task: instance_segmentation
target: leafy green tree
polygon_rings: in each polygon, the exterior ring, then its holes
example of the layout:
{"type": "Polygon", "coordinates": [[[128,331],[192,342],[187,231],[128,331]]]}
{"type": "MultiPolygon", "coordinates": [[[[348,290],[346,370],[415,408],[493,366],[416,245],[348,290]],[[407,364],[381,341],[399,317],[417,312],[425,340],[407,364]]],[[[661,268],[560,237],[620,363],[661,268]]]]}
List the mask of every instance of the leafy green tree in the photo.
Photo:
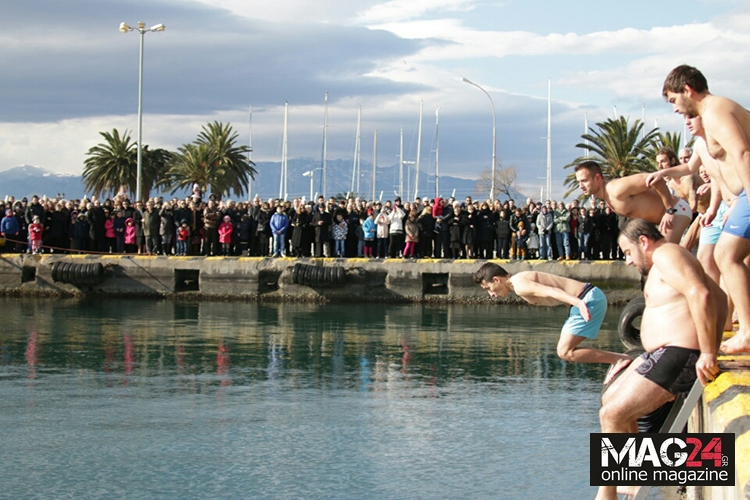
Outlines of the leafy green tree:
{"type": "MultiPolygon", "coordinates": [[[[98,196],[123,191],[129,191],[133,196],[136,192],[137,176],[137,142],[131,140],[130,132],[126,130],[122,135],[114,128],[111,133],[107,132],[99,132],[106,141],[89,149],[82,176],[86,191],[98,196]]],[[[149,150],[148,146],[144,146],[142,152],[142,191],[146,197],[152,188],[158,181],[162,177],[171,156],[170,152],[163,149],[149,150]]]]}
{"type": "Polygon", "coordinates": [[[247,155],[251,150],[247,145],[237,145],[238,135],[229,124],[214,122],[203,126],[196,140],[179,148],[171,163],[170,168],[162,184],[174,192],[179,189],[188,188],[197,183],[205,192],[210,184],[214,191],[224,195],[233,192],[241,197],[248,192],[250,180],[255,178],[257,172],[254,167],[254,163],[248,160],[247,155]]]}
{"type": "Polygon", "coordinates": [[[659,133],[655,140],[653,147],[647,151],[646,155],[652,163],[655,170],[656,168],[656,156],[659,150],[666,147],[672,149],[675,153],[679,155],[680,150],[687,146],[687,147],[691,147],[695,141],[694,137],[683,146],[682,143],[682,134],[678,133],[667,132],[665,133],[659,133]]]}
{"type": "MultiPolygon", "coordinates": [[[[130,132],[126,130],[121,136],[117,129],[113,129],[111,133],[107,132],[99,132],[105,141],[89,149],[86,155],[90,157],[84,161],[84,167],[82,175],[86,191],[98,196],[111,192],[116,192],[123,188],[131,188],[131,178],[134,182],[137,165],[137,143],[131,140],[130,132]]],[[[135,181],[132,185],[135,188],[135,181]]]]}
{"type": "MultiPolygon", "coordinates": [[[[658,135],[658,129],[654,129],[642,135],[644,124],[637,119],[631,127],[625,116],[618,119],[608,119],[603,122],[596,123],[596,128],[590,127],[589,132],[581,136],[586,142],[576,144],[576,147],[587,150],[587,154],[579,157],[563,168],[572,168],[586,160],[593,160],[600,163],[604,178],[609,179],[627,176],[636,173],[653,171],[654,167],[648,155],[658,135]]],[[[575,173],[571,172],[566,178],[565,185],[570,187],[565,196],[570,195],[577,187],[575,173]]]]}

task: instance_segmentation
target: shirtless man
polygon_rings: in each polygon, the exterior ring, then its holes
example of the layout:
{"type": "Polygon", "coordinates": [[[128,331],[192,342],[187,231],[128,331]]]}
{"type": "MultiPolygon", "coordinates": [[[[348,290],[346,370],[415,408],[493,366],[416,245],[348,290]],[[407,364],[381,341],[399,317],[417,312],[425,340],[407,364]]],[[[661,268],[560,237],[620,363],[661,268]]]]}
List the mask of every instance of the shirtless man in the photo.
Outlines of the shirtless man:
{"type": "MultiPolygon", "coordinates": [[[[697,173],[695,175],[687,176],[683,176],[678,179],[665,176],[666,183],[671,193],[676,196],[687,201],[693,215],[697,213],[697,205],[698,201],[696,193],[696,188],[703,184],[697,173]]],[[[657,154],[655,158],[657,164],[657,168],[660,170],[680,165],[680,160],[675,152],[667,147],[663,147],[657,154]]]]}
{"type": "Polygon", "coordinates": [[[747,194],[750,189],[750,112],[730,99],[710,94],[706,79],[698,69],[683,64],[672,70],[664,82],[663,95],[672,106],[674,111],[688,117],[701,116],[705,132],[705,140],[708,154],[720,162],[723,176],[727,179],[732,172],[740,181],[742,188],[737,201],[731,211],[715,249],[717,264],[725,281],[728,292],[735,305],[739,322],[739,329],[736,335],[722,345],[721,350],[727,353],[750,352],[750,271],[743,262],[750,253],[750,205],[747,194]]]}
{"type": "Polygon", "coordinates": [[[645,184],[648,173],[635,174],[626,177],[607,180],[603,178],[601,168],[597,162],[588,160],[575,167],[575,176],[584,195],[591,195],[605,200],[616,214],[630,218],[642,218],[659,226],[668,241],[678,243],[682,235],[692,221],[692,213],[687,202],[671,194],[666,184],[661,182],[655,183],[650,187],[645,184]]]}
{"type": "Polygon", "coordinates": [[[715,260],[715,247],[720,236],[725,215],[742,190],[742,184],[733,169],[722,169],[719,162],[708,154],[705,139],[705,132],[700,115],[686,119],[687,127],[696,139],[693,153],[687,162],[674,167],[662,169],[649,175],[646,180],[647,185],[657,182],[661,179],[667,177],[674,179],[699,174],[702,169],[710,179],[711,183],[709,187],[711,191],[709,204],[698,221],[703,227],[700,234],[697,256],[705,270],[714,281],[719,282],[720,273],[715,260]],[[723,173],[728,174],[725,180],[723,173]]]}
{"type": "MultiPolygon", "coordinates": [[[[717,284],[707,277],[697,259],[679,245],[667,242],[654,225],[641,219],[633,219],[621,231],[618,242],[626,257],[627,264],[635,267],[647,278],[644,289],[646,305],[641,322],[641,341],[646,352],[623,370],[623,374],[612,383],[603,395],[600,420],[602,433],[638,433],[637,419],[654,411],[674,399],[678,393],[689,391],[697,377],[704,385],[718,376],[717,352],[726,316],[726,297],[717,284]]],[[[603,486],[598,489],[597,500],[617,500],[616,486],[603,486]]]]}
{"type": "Polygon", "coordinates": [[[583,340],[596,338],[605,315],[607,307],[607,301],[602,291],[597,287],[568,278],[541,272],[528,271],[511,275],[499,265],[487,262],[473,276],[473,280],[489,293],[491,297],[506,297],[511,291],[532,305],[543,306],[571,305],[569,316],[563,326],[557,348],[557,355],[565,361],[591,363],[608,363],[613,365],[612,374],[620,370],[619,366],[630,362],[631,358],[625,354],[621,354],[588,347],[578,347],[583,340]]]}

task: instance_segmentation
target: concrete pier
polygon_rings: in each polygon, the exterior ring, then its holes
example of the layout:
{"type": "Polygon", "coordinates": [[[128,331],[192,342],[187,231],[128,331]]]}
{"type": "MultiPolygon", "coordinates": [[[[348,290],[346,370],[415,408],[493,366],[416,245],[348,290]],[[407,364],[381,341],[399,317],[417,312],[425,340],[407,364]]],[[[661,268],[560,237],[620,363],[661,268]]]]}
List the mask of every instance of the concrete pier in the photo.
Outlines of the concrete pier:
{"type": "MultiPolygon", "coordinates": [[[[70,296],[91,294],[113,296],[158,296],[168,298],[186,297],[208,299],[335,301],[350,301],[473,302],[494,300],[472,281],[472,275],[486,260],[419,259],[415,260],[392,259],[382,260],[369,259],[218,257],[181,257],[122,255],[48,255],[4,254],[0,257],[0,295],[49,295],[70,296]],[[103,270],[96,280],[90,273],[92,263],[103,270]]],[[[640,274],[622,261],[518,261],[494,260],[511,273],[534,270],[566,276],[600,286],[612,304],[624,303],[640,294],[640,274]]]]}

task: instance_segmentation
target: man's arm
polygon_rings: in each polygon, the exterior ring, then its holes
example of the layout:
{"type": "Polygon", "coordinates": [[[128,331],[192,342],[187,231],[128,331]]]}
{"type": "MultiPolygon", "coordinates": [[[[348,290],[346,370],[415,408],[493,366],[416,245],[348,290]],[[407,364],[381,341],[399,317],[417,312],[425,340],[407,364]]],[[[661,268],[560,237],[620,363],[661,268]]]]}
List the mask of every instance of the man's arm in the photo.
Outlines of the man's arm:
{"type": "Polygon", "coordinates": [[[701,352],[696,368],[697,376],[703,385],[712,380],[718,375],[716,332],[716,312],[711,299],[711,292],[705,283],[706,277],[697,260],[689,258],[686,254],[687,251],[676,245],[665,245],[653,253],[653,264],[657,269],[663,281],[686,299],[692,320],[696,327],[698,344],[701,352]]]}

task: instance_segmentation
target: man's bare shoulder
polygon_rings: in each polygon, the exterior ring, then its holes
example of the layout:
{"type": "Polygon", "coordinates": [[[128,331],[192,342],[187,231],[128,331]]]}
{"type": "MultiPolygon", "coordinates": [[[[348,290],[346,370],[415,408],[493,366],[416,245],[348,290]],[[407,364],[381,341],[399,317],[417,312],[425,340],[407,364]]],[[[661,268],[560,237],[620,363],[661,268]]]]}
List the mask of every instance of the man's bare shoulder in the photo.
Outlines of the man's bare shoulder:
{"type": "Polygon", "coordinates": [[[670,285],[679,290],[687,282],[687,276],[697,274],[701,277],[705,276],[701,264],[694,255],[679,245],[674,243],[666,243],[654,251],[652,255],[653,267],[657,269],[661,278],[666,281],[671,281],[670,285]]]}

